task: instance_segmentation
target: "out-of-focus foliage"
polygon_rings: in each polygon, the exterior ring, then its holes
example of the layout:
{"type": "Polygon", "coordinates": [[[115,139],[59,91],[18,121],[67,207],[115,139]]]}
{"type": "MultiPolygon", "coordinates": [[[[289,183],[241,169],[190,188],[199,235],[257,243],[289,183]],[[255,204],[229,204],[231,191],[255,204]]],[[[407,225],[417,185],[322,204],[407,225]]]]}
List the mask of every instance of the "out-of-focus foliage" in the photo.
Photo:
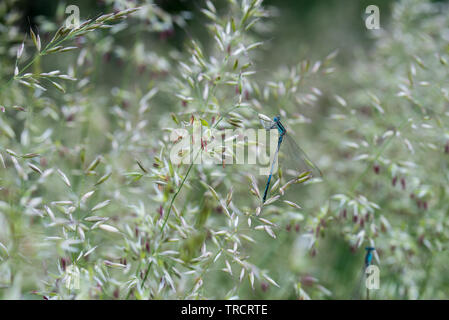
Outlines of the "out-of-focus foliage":
{"type": "MultiPolygon", "coordinates": [[[[23,29],[25,17],[17,1],[7,0],[0,2],[0,297],[4,299],[199,299],[207,298],[352,299],[359,285],[365,246],[376,246],[374,263],[380,268],[380,289],[369,293],[375,299],[447,298],[446,263],[449,141],[448,123],[448,47],[449,9],[446,4],[414,0],[391,2],[391,16],[381,16],[381,30],[363,30],[369,40],[351,43],[353,51],[322,43],[319,50],[305,50],[308,56],[295,56],[299,40],[276,25],[286,12],[259,0],[200,1],[197,8],[170,13],[151,1],[102,1],[97,11],[81,12],[81,26],[74,30],[63,29],[65,6],[60,4],[54,17],[36,17],[37,25],[23,29]],[[283,174],[276,173],[266,205],[260,203],[266,179],[254,165],[174,165],[170,158],[171,147],[180,141],[176,130],[200,128],[206,136],[212,129],[259,128],[257,114],[281,115],[291,134],[323,171],[324,178],[291,182],[283,174]]],[[[252,141],[236,140],[236,144],[251,145],[252,141]]],[[[364,8],[358,13],[363,25],[364,8]]]]}

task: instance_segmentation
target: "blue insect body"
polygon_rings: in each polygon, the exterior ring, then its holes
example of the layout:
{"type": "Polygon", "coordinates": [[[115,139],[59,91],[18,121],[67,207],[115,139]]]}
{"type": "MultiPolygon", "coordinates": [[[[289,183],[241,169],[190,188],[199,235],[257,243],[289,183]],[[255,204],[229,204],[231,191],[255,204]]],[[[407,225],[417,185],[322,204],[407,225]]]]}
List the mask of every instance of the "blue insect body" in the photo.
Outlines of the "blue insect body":
{"type": "Polygon", "coordinates": [[[366,247],[365,250],[367,251],[365,257],[365,269],[369,266],[371,265],[373,257],[373,251],[376,249],[373,247],[366,247]]]}
{"type": "Polygon", "coordinates": [[[309,173],[313,173],[314,176],[322,176],[321,172],[316,165],[313,164],[306,155],[304,151],[287,135],[287,131],[283,125],[280,120],[280,116],[275,116],[271,122],[261,120],[262,124],[266,130],[277,129],[279,133],[279,137],[275,154],[271,167],[269,175],[264,192],[263,199],[265,203],[274,170],[275,161],[276,163],[279,153],[280,147],[282,143],[286,138],[290,145],[293,149],[293,155],[290,156],[294,158],[294,160],[299,162],[301,169],[300,173],[305,171],[309,173]]]}
{"type": "Polygon", "coordinates": [[[274,117],[273,122],[274,122],[270,128],[272,128],[277,127],[279,134],[278,142],[274,159],[271,168],[270,173],[264,192],[263,198],[263,202],[267,201],[266,200],[267,195],[273,172],[274,167],[279,151],[281,145],[284,137],[286,133],[286,129],[284,127],[280,122],[280,121],[279,117],[274,117]]]}
{"type": "MultiPolygon", "coordinates": [[[[366,271],[369,266],[372,265],[373,259],[373,253],[376,249],[373,247],[367,247],[365,248],[366,252],[364,260],[364,263],[360,277],[360,279],[357,287],[354,289],[353,296],[354,299],[359,299],[360,297],[361,291],[361,287],[364,279],[366,279],[366,271]]],[[[367,290],[367,297],[369,300],[369,293],[367,290]]]]}

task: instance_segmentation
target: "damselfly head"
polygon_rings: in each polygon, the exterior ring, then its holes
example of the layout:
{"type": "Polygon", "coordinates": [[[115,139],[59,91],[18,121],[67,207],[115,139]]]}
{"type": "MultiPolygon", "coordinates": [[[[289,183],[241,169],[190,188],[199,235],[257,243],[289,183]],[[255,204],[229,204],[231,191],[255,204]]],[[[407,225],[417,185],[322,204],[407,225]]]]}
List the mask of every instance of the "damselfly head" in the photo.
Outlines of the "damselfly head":
{"type": "Polygon", "coordinates": [[[273,118],[273,121],[277,123],[278,122],[280,121],[280,115],[276,116],[273,118]]]}
{"type": "Polygon", "coordinates": [[[369,251],[367,252],[373,251],[376,249],[373,247],[366,247],[365,250],[369,251]]]}

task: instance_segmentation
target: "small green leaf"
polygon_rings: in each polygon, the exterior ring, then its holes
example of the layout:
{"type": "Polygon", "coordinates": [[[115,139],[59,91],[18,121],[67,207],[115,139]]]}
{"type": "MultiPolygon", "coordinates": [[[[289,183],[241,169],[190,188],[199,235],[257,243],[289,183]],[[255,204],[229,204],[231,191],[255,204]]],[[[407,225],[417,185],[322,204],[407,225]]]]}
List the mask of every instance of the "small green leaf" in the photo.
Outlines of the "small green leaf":
{"type": "Polygon", "coordinates": [[[208,127],[209,127],[209,123],[204,119],[200,119],[202,125],[208,127]]]}

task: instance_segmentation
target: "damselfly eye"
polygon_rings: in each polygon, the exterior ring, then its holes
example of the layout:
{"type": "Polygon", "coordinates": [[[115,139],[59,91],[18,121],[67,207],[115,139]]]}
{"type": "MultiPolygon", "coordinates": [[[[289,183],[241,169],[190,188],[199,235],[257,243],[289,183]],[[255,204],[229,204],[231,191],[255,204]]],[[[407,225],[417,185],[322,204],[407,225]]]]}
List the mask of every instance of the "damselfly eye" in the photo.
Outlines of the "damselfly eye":
{"type": "Polygon", "coordinates": [[[279,117],[274,117],[273,120],[274,122],[278,122],[279,121],[279,117]]]}

